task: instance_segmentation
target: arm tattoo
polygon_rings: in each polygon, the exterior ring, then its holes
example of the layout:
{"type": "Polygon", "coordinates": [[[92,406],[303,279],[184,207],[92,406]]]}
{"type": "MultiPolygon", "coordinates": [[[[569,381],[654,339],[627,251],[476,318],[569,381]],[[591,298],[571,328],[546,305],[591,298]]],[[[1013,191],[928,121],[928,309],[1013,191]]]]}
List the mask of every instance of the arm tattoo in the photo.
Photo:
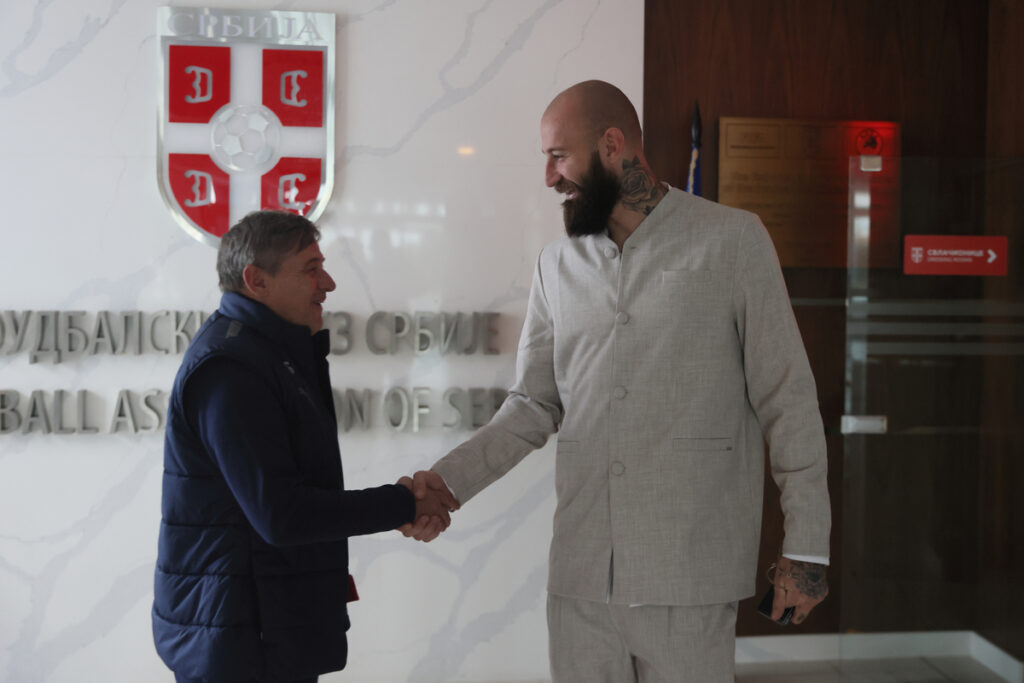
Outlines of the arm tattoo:
{"type": "Polygon", "coordinates": [[[623,174],[621,179],[622,191],[621,203],[627,208],[648,216],[658,202],[665,193],[664,189],[654,182],[642,166],[638,156],[631,161],[623,161],[623,174]]]}
{"type": "Polygon", "coordinates": [[[790,576],[794,581],[796,588],[807,597],[814,599],[823,599],[827,593],[826,566],[818,564],[794,560],[790,560],[790,576]]]}

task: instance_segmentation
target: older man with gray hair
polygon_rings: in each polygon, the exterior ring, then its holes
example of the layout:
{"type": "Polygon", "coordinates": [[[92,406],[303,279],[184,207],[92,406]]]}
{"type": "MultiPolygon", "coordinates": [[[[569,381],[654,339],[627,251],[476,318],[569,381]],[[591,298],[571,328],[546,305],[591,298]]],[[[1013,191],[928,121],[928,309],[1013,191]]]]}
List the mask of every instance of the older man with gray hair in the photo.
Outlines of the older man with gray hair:
{"type": "Polygon", "coordinates": [[[419,519],[417,537],[427,541],[448,524],[454,501],[438,495],[414,500],[406,477],[399,484],[345,491],[327,359],[328,331],[321,330],[323,302],[336,285],[324,267],[317,228],[305,218],[290,213],[263,211],[247,215],[222,238],[216,264],[223,294],[219,308],[200,329],[187,350],[171,393],[165,442],[162,508],[152,621],[156,650],[181,683],[315,681],[320,674],[344,668],[347,659],[348,601],[356,596],[348,571],[348,537],[385,531],[419,519]]]}

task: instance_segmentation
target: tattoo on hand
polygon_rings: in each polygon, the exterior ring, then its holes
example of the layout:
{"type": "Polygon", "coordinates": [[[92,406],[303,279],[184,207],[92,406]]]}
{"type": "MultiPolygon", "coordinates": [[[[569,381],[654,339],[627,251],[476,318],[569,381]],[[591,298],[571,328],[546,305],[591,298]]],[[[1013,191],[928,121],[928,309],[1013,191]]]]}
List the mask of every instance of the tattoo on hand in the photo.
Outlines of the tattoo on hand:
{"type": "Polygon", "coordinates": [[[628,209],[649,215],[665,191],[657,184],[653,180],[642,166],[638,156],[631,161],[623,161],[623,175],[621,179],[622,193],[621,203],[628,209]]]}
{"type": "Polygon", "coordinates": [[[827,594],[826,567],[822,565],[794,560],[790,560],[789,574],[793,578],[796,588],[807,597],[814,599],[823,599],[827,594]]]}

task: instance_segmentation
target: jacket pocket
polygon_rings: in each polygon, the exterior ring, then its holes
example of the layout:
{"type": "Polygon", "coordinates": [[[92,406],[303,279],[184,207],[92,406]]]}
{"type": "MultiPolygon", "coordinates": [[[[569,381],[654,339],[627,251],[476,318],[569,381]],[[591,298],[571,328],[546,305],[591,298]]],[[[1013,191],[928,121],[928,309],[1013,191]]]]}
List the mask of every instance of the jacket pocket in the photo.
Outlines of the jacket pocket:
{"type": "Polygon", "coordinates": [[[674,270],[662,270],[662,283],[666,285],[673,284],[693,284],[709,282],[713,279],[715,271],[708,269],[678,269],[674,270]]]}
{"type": "Polygon", "coordinates": [[[581,484],[581,460],[579,456],[581,449],[581,441],[559,440],[556,446],[555,475],[555,489],[561,503],[574,497],[572,492],[577,491],[581,484]]]}
{"type": "Polygon", "coordinates": [[[734,450],[734,442],[733,438],[724,437],[720,438],[673,438],[672,442],[674,450],[678,451],[695,452],[726,452],[734,450]]]}

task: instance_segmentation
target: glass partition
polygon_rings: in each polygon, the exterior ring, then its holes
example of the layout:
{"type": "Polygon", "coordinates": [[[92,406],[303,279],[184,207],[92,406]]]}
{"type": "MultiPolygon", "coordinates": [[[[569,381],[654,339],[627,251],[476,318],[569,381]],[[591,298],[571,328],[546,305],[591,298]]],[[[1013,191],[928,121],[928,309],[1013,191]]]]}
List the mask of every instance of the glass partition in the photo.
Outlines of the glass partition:
{"type": "Polygon", "coordinates": [[[853,675],[887,666],[904,680],[1024,681],[1024,445],[1024,260],[1019,242],[1024,233],[1024,160],[854,157],[850,161],[848,259],[846,275],[845,380],[842,422],[842,471],[839,584],[840,670],[853,675]]]}

